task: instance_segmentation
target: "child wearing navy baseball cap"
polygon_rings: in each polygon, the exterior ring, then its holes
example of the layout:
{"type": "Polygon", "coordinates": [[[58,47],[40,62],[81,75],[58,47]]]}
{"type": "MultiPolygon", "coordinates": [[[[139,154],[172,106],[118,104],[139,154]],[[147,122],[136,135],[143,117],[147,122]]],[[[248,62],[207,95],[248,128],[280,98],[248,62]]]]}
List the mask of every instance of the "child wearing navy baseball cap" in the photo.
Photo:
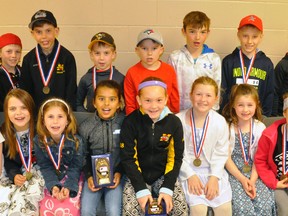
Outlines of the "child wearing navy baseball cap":
{"type": "Polygon", "coordinates": [[[20,84],[20,87],[29,92],[34,99],[37,108],[39,108],[43,101],[53,96],[63,99],[71,105],[74,110],[76,109],[76,100],[77,82],[76,64],[75,59],[72,53],[60,44],[57,38],[59,34],[59,28],[55,17],[52,12],[45,10],[38,10],[31,18],[31,20],[28,26],[30,29],[33,37],[37,43],[36,47],[34,48],[24,56],[22,67],[23,71],[20,84]]]}
{"type": "Polygon", "coordinates": [[[16,35],[12,33],[7,33],[0,36],[0,65],[1,63],[0,70],[0,111],[3,111],[3,106],[4,100],[7,94],[11,89],[18,88],[19,86],[19,81],[21,73],[20,70],[19,63],[21,58],[22,48],[22,43],[20,38],[16,35]]]}

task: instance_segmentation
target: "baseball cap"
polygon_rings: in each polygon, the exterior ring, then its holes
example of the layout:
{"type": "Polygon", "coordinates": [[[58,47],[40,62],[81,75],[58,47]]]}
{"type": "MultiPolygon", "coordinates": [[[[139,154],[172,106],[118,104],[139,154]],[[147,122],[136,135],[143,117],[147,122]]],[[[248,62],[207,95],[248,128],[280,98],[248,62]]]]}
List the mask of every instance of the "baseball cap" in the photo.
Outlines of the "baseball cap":
{"type": "Polygon", "coordinates": [[[137,39],[137,45],[138,47],[139,43],[143,41],[143,40],[150,39],[162,45],[163,45],[163,39],[160,33],[155,31],[156,30],[151,29],[147,29],[145,30],[140,32],[137,39]]]}
{"type": "Polygon", "coordinates": [[[240,23],[239,24],[238,30],[244,26],[247,25],[252,25],[259,29],[261,31],[263,31],[263,27],[262,20],[258,17],[255,15],[249,15],[241,19],[240,23]]]}
{"type": "Polygon", "coordinates": [[[46,21],[50,23],[55,27],[57,27],[57,22],[52,12],[45,10],[40,10],[38,11],[32,16],[30,24],[27,26],[31,29],[33,29],[33,26],[35,22],[40,21],[46,21]]]}
{"type": "Polygon", "coordinates": [[[16,35],[11,33],[7,33],[0,36],[0,48],[2,48],[7,45],[14,44],[19,45],[22,49],[22,44],[20,38],[16,35]]]}
{"type": "Polygon", "coordinates": [[[100,32],[96,34],[92,37],[90,44],[88,46],[89,50],[91,50],[93,46],[96,42],[102,42],[111,46],[115,48],[113,49],[116,49],[116,45],[115,45],[113,37],[109,34],[105,32],[100,32]]]}

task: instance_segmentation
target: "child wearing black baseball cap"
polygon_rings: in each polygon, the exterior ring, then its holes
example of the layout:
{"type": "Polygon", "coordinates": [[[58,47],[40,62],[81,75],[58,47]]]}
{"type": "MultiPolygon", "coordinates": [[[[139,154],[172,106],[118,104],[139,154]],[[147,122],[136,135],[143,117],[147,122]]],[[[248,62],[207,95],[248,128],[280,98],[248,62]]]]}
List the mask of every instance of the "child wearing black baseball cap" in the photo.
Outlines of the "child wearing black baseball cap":
{"type": "Polygon", "coordinates": [[[38,10],[32,17],[28,26],[30,29],[32,35],[37,43],[36,47],[32,49],[29,53],[24,56],[22,67],[23,69],[23,73],[21,78],[20,87],[29,92],[34,99],[37,108],[39,108],[42,102],[52,96],[62,98],[71,105],[74,110],[76,109],[76,94],[77,88],[76,75],[76,64],[75,59],[72,53],[60,44],[57,38],[59,34],[59,27],[57,26],[57,22],[52,12],[45,10],[38,10]]]}
{"type": "Polygon", "coordinates": [[[103,80],[114,80],[119,83],[123,92],[124,75],[117,70],[112,64],[116,57],[116,46],[113,37],[109,34],[105,32],[97,32],[92,38],[88,46],[90,58],[94,65],[87,72],[81,79],[78,86],[76,103],[77,107],[77,111],[86,112],[95,112],[95,109],[93,101],[94,99],[94,92],[98,83],[103,80]]]}
{"type": "Polygon", "coordinates": [[[21,75],[20,68],[18,64],[21,58],[22,49],[22,45],[21,40],[17,35],[11,33],[7,33],[0,36],[0,92],[0,111],[3,111],[3,106],[4,100],[8,92],[12,89],[17,88],[19,87],[19,83],[20,75],[21,75]]]}

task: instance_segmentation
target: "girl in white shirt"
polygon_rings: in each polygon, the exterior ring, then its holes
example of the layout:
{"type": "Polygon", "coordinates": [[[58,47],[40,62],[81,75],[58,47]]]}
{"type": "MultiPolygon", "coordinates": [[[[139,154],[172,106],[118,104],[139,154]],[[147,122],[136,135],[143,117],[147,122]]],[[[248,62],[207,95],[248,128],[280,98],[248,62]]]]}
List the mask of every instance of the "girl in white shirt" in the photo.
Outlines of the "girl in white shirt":
{"type": "Polygon", "coordinates": [[[189,109],[180,112],[178,116],[183,124],[185,144],[184,157],[179,176],[181,182],[186,196],[186,200],[190,208],[190,215],[204,216],[207,215],[207,207],[212,207],[214,211],[214,215],[232,215],[231,200],[232,195],[227,173],[224,168],[226,162],[228,157],[228,150],[229,144],[228,135],[229,133],[227,124],[222,116],[212,109],[218,99],[218,84],[211,78],[202,76],[195,80],[192,86],[190,97],[193,107],[189,109]]]}

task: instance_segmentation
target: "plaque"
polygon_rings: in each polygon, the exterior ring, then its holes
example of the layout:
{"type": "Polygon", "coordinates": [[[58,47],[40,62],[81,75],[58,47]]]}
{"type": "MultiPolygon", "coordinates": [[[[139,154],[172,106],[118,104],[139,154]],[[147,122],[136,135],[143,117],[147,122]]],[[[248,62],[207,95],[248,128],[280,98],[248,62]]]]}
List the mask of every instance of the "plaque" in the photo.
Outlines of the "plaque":
{"type": "Polygon", "coordinates": [[[104,187],[114,185],[113,178],[114,178],[113,173],[112,161],[111,156],[110,154],[103,154],[101,155],[95,155],[91,156],[92,162],[93,174],[93,178],[95,187],[104,187]]]}
{"type": "Polygon", "coordinates": [[[26,180],[29,181],[33,176],[34,175],[30,172],[26,172],[25,177],[26,175],[26,180]]]}
{"type": "Polygon", "coordinates": [[[193,162],[194,166],[199,167],[201,164],[202,163],[200,159],[198,158],[196,158],[193,162]]]}
{"type": "Polygon", "coordinates": [[[247,164],[244,164],[243,169],[242,169],[244,173],[249,173],[251,171],[251,167],[247,164]]]}
{"type": "Polygon", "coordinates": [[[50,88],[48,86],[44,86],[42,90],[44,94],[49,94],[50,92],[50,88]]]}
{"type": "Polygon", "coordinates": [[[167,215],[166,211],[166,207],[165,203],[163,199],[162,200],[160,205],[157,204],[157,200],[158,199],[154,198],[152,203],[150,203],[148,202],[145,209],[145,216],[155,216],[153,215],[161,216],[165,216],[167,215]]]}

